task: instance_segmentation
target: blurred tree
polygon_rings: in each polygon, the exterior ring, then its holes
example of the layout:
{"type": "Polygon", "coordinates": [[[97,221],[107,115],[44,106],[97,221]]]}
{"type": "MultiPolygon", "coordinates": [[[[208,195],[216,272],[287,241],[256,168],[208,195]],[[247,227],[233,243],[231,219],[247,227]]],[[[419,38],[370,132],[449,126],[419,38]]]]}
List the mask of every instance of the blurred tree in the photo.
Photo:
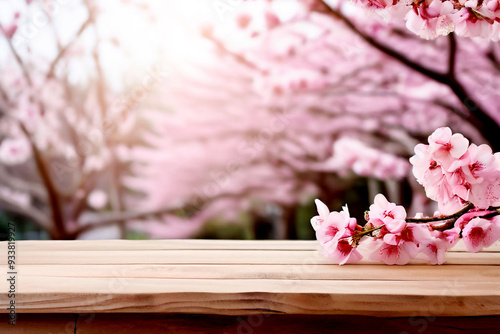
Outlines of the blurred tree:
{"type": "MultiPolygon", "coordinates": [[[[161,151],[147,166],[136,165],[136,178],[128,179],[128,185],[148,195],[144,205],[155,207],[163,203],[177,202],[192,208],[192,220],[200,222],[212,216],[234,221],[240,211],[265,212],[271,207],[279,213],[276,219],[280,237],[296,238],[297,207],[309,202],[313,194],[331,205],[361,176],[368,177],[369,203],[381,187],[396,202],[406,202],[412,190],[410,212],[430,212],[434,210],[409,174],[408,158],[412,155],[415,144],[423,141],[438,126],[447,126],[466,134],[476,142],[487,142],[500,150],[500,140],[497,135],[499,118],[498,107],[499,51],[496,43],[459,38],[453,34],[430,41],[422,39],[405,29],[404,22],[385,23],[380,16],[370,15],[341,0],[329,5],[319,1],[264,1],[240,6],[230,27],[216,23],[200,30],[206,42],[199,51],[204,57],[173,69],[169,86],[158,99],[162,103],[171,105],[174,112],[155,124],[157,136],[149,137],[150,148],[138,148],[134,153],[138,162],[161,151]],[[293,7],[293,13],[284,16],[283,6],[293,7]]],[[[152,234],[169,229],[168,225],[144,225],[152,234]]]]}
{"type": "Polygon", "coordinates": [[[135,15],[132,30],[118,35],[109,33],[104,3],[84,0],[69,4],[41,1],[25,1],[0,28],[5,38],[1,56],[0,99],[0,208],[26,216],[55,239],[81,238],[92,229],[119,225],[122,237],[127,235],[178,238],[196,235],[206,222],[243,221],[250,219],[257,237],[295,238],[305,233],[297,231],[297,215],[303,217],[314,195],[330,205],[343,196],[371,197],[383,187],[395,203],[411,189],[411,212],[432,210],[410,174],[407,160],[416,145],[437,127],[446,125],[479,143],[488,141],[498,151],[498,107],[499,51],[496,43],[446,36],[428,42],[408,31],[401,20],[389,24],[340,0],[326,4],[320,1],[248,1],[235,8],[230,26],[217,20],[201,29],[197,38],[167,44],[168,78],[156,48],[151,51],[138,42],[151,39],[164,13],[153,10],[143,1],[118,1],[110,15],[117,17],[128,7],[135,15]],[[134,66],[132,51],[138,49],[158,65],[129,87],[110,75],[122,58],[124,68],[134,66]],[[188,57],[168,58],[182,44],[192,44],[188,57]],[[366,188],[358,188],[360,177],[366,178],[366,188]],[[132,43],[128,40],[131,34],[139,36],[132,43]]]}

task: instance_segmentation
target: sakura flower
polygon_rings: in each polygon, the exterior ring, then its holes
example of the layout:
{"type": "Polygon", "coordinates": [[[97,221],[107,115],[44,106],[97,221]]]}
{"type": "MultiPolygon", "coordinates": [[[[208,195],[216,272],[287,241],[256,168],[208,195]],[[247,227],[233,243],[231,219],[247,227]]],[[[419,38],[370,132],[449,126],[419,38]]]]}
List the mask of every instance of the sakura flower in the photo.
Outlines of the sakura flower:
{"type": "Polygon", "coordinates": [[[8,138],[3,140],[0,144],[0,162],[9,165],[15,165],[23,163],[27,161],[31,155],[31,148],[29,142],[24,138],[8,138]]]}
{"type": "Polygon", "coordinates": [[[398,233],[388,233],[383,236],[383,242],[372,254],[370,258],[371,260],[380,261],[390,264],[395,264],[402,265],[408,263],[413,258],[415,258],[422,248],[418,248],[420,244],[427,244],[430,242],[431,238],[430,232],[427,225],[411,224],[406,224],[403,230],[398,233]]]}
{"type": "Polygon", "coordinates": [[[481,251],[485,247],[489,247],[496,241],[500,238],[500,222],[497,215],[493,220],[476,217],[467,224],[463,230],[463,238],[466,249],[470,252],[477,252],[481,251]]]}
{"type": "Polygon", "coordinates": [[[427,196],[432,199],[438,201],[438,203],[444,203],[449,201],[453,196],[452,190],[446,179],[446,173],[442,166],[432,157],[429,145],[418,144],[415,148],[415,155],[410,158],[410,162],[413,166],[413,173],[420,184],[424,186],[427,196]]]}
{"type": "Polygon", "coordinates": [[[374,203],[370,206],[369,217],[369,223],[376,227],[383,225],[392,233],[399,233],[405,228],[406,224],[406,213],[405,209],[401,206],[396,206],[396,204],[388,202],[384,195],[380,194],[375,196],[374,203]]]}
{"type": "Polygon", "coordinates": [[[447,243],[444,239],[437,238],[432,242],[422,246],[421,252],[428,257],[428,262],[435,265],[439,264],[443,264],[445,261],[445,253],[447,249],[447,243]]]}
{"type": "Polygon", "coordinates": [[[374,250],[370,256],[370,260],[374,261],[383,262],[390,265],[403,265],[408,263],[411,259],[415,258],[419,251],[418,247],[414,243],[410,242],[403,242],[398,245],[389,244],[383,241],[381,241],[378,248],[374,250]]]}
{"type": "Polygon", "coordinates": [[[431,237],[429,229],[427,225],[409,223],[411,224],[407,224],[402,231],[398,233],[390,233],[386,234],[383,238],[386,243],[394,245],[399,245],[404,242],[410,242],[416,245],[427,243],[431,240],[431,237]]]}
{"type": "Polygon", "coordinates": [[[311,223],[316,232],[317,239],[320,243],[324,255],[332,258],[341,265],[348,263],[356,263],[362,258],[361,254],[356,250],[354,246],[350,244],[348,238],[356,233],[357,225],[356,218],[350,218],[347,207],[344,207],[343,212],[330,212],[326,205],[319,200],[315,200],[319,215],[312,218],[311,223]]]}
{"type": "Polygon", "coordinates": [[[456,228],[451,229],[443,231],[439,231],[435,230],[430,233],[431,238],[427,242],[420,245],[419,246],[421,253],[427,257],[429,262],[430,263],[435,265],[439,264],[443,264],[445,261],[445,252],[449,249],[455,245],[459,238],[460,229],[456,228]]]}
{"type": "Polygon", "coordinates": [[[453,162],[461,157],[465,154],[468,148],[469,142],[462,134],[452,134],[451,128],[443,127],[435,130],[429,137],[429,150],[431,157],[447,171],[453,162]]]}
{"type": "Polygon", "coordinates": [[[464,200],[471,202],[477,206],[483,208],[498,204],[498,200],[500,196],[500,188],[498,185],[500,182],[500,171],[495,168],[495,158],[490,147],[486,145],[477,146],[472,144],[465,155],[450,166],[450,172],[447,178],[455,194],[464,200]]]}

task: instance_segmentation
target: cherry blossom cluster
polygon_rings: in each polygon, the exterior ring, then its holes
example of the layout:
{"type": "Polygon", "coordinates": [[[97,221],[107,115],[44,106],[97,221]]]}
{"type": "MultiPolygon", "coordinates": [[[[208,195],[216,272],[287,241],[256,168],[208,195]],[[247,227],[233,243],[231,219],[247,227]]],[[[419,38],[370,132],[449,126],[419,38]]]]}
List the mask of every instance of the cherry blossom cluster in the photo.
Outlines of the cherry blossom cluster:
{"type": "Polygon", "coordinates": [[[500,35],[500,10],[499,0],[423,0],[419,1],[415,0],[396,0],[392,1],[384,0],[357,0],[357,2],[367,7],[381,10],[383,16],[389,19],[399,19],[404,18],[407,28],[421,37],[427,39],[433,39],[440,35],[446,35],[454,31],[458,36],[468,37],[477,37],[488,38],[498,42],[500,35]]]}
{"type": "Polygon", "coordinates": [[[404,265],[414,258],[425,259],[432,264],[442,264],[445,260],[445,252],[453,247],[461,237],[468,252],[477,252],[491,245],[500,238],[500,186],[500,154],[493,154],[490,146],[469,144],[468,140],[461,134],[453,134],[449,128],[439,128],[429,138],[429,145],[418,144],[415,148],[415,155],[410,159],[417,181],[424,186],[427,196],[437,202],[439,207],[454,213],[436,212],[433,217],[423,217],[422,213],[414,217],[408,217],[405,208],[389,201],[381,194],[376,195],[374,202],[365,214],[366,222],[362,227],[355,218],[351,217],[346,206],[342,212],[330,212],[326,205],[320,201],[315,200],[319,215],[312,218],[311,222],[324,255],[333,259],[340,265],[359,262],[363,257],[357,246],[363,245],[369,253],[369,260],[380,261],[390,265],[404,265]]]}

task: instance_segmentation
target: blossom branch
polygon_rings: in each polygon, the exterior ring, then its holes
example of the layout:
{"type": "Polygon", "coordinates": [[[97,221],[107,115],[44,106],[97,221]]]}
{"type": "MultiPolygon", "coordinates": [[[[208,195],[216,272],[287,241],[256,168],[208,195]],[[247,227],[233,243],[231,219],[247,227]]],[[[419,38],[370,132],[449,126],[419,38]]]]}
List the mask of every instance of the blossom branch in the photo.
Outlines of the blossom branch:
{"type": "Polygon", "coordinates": [[[97,215],[87,222],[87,224],[76,229],[70,232],[69,234],[71,238],[75,238],[82,233],[93,229],[102,227],[112,225],[130,220],[140,219],[150,217],[161,216],[165,214],[173,212],[179,209],[178,207],[167,206],[158,209],[152,210],[141,211],[115,212],[97,215]]]}
{"type": "Polygon", "coordinates": [[[472,203],[467,203],[462,209],[453,214],[446,216],[435,217],[413,218],[406,218],[407,223],[408,222],[417,223],[427,223],[441,221],[458,218],[469,211],[475,207],[472,203]]]}
{"type": "Polygon", "coordinates": [[[448,36],[449,42],[449,52],[448,71],[448,75],[450,76],[454,76],[455,70],[457,47],[456,39],[454,33],[450,33],[448,36]]]}
{"type": "Polygon", "coordinates": [[[22,131],[26,136],[29,141],[33,154],[34,159],[41,178],[44,185],[47,191],[48,195],[49,202],[52,212],[55,227],[55,231],[54,235],[58,238],[64,238],[67,236],[66,229],[62,212],[62,208],[59,197],[57,193],[56,189],[51,177],[48,169],[43,160],[41,153],[33,141],[28,131],[24,125],[20,121],[20,127],[22,131]]]}
{"type": "MultiPolygon", "coordinates": [[[[440,83],[447,85],[464,106],[468,109],[471,115],[466,119],[474,126],[483,133],[494,149],[496,151],[500,151],[500,137],[496,135],[499,128],[496,121],[470,96],[464,87],[456,78],[453,73],[441,73],[428,68],[411,60],[401,53],[381,43],[372,37],[363,32],[350,20],[338,10],[332,7],[324,0],[322,0],[328,13],[333,16],[339,19],[350,29],[359,36],[366,42],[378,50],[391,57],[408,67],[440,83]]],[[[456,44],[450,42],[450,49],[456,48],[456,44]]],[[[454,60],[448,64],[454,69],[454,60]]],[[[450,53],[450,57],[455,57],[455,51],[450,53]]],[[[451,111],[460,116],[459,111],[451,110],[451,111]]]]}
{"type": "Polygon", "coordinates": [[[85,21],[77,32],[74,38],[60,50],[56,57],[52,62],[48,71],[46,75],[46,79],[49,79],[54,76],[54,72],[56,67],[67,51],[76,41],[86,29],[93,21],[93,16],[92,16],[90,11],[89,10],[89,15],[86,21],[85,21]]]}
{"type": "MultiPolygon", "coordinates": [[[[33,83],[28,71],[23,61],[16,50],[15,49],[10,38],[5,38],[10,49],[23,74],[29,86],[33,86],[33,83]]],[[[0,30],[4,35],[5,37],[5,31],[1,24],[0,26],[0,30]]]]}

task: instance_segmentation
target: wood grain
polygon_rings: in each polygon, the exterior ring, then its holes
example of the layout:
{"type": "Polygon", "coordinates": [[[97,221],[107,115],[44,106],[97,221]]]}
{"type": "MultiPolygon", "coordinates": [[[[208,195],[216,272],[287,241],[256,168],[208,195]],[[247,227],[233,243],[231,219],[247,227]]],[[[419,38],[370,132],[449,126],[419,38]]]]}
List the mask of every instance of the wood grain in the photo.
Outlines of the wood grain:
{"type": "MultiPolygon", "coordinates": [[[[75,264],[87,265],[94,264],[110,265],[115,264],[198,264],[282,264],[304,265],[311,264],[335,264],[332,260],[323,256],[316,251],[279,250],[273,251],[247,250],[216,250],[207,249],[203,250],[145,250],[141,251],[131,250],[118,250],[96,251],[92,250],[82,251],[49,251],[45,250],[37,251],[17,251],[17,264],[22,265],[51,265],[62,264],[66,265],[75,264]]],[[[472,265],[500,265],[500,257],[498,253],[490,252],[471,253],[463,252],[450,252],[445,256],[447,264],[472,265]]],[[[413,260],[409,263],[425,265],[427,261],[413,260]]],[[[7,258],[3,256],[0,260],[0,265],[7,265],[7,258]]],[[[359,264],[373,264],[373,262],[363,259],[359,264]]]]}
{"type": "Polygon", "coordinates": [[[148,265],[18,265],[18,272],[24,277],[28,276],[41,277],[74,277],[113,278],[117,277],[132,278],[159,278],[182,279],[240,279],[325,280],[397,280],[406,281],[411,280],[426,281],[445,280],[450,279],[462,282],[493,281],[500,281],[500,268],[493,266],[471,265],[465,270],[463,265],[443,265],[438,267],[430,265],[387,266],[379,264],[364,265],[360,268],[355,266],[318,265],[314,264],[300,266],[294,265],[232,265],[228,264],[210,265],[165,265],[152,264],[148,265]],[[476,273],[472,276],[470,272],[476,273]]]}
{"type": "MultiPolygon", "coordinates": [[[[17,242],[19,251],[42,251],[46,250],[50,251],[57,250],[71,251],[126,250],[203,250],[207,249],[214,250],[311,250],[313,251],[318,249],[318,241],[304,241],[268,240],[263,241],[255,240],[200,240],[192,239],[178,240],[167,240],[92,240],[75,240],[69,241],[59,240],[55,241],[51,240],[33,241],[28,240],[17,242]]],[[[466,249],[462,241],[459,241],[449,252],[465,252],[466,249]]],[[[500,252],[500,241],[497,242],[488,248],[483,249],[482,252],[500,252]]],[[[6,244],[0,243],[0,247],[6,247],[6,244]]]]}
{"type": "Polygon", "coordinates": [[[23,313],[17,315],[16,325],[14,326],[8,324],[8,318],[7,314],[0,314],[0,333],[11,334],[41,334],[39,333],[48,334],[52,333],[63,334],[72,334],[75,332],[76,322],[76,316],[73,314],[27,314],[23,313]]]}
{"type": "MultiPolygon", "coordinates": [[[[433,266],[417,259],[407,266],[389,266],[366,261],[359,265],[337,266],[316,251],[317,242],[305,241],[234,241],[198,240],[114,241],[62,241],[56,242],[38,241],[18,241],[17,246],[17,271],[16,304],[18,313],[181,313],[227,315],[274,314],[345,315],[351,314],[382,317],[423,315],[428,316],[475,316],[500,315],[500,251],[497,243],[486,251],[473,254],[464,252],[461,245],[454,251],[447,254],[447,265],[433,266]]],[[[5,312],[9,301],[3,292],[0,296],[0,312],[5,312]]],[[[0,257],[0,270],[7,272],[6,257],[0,257]]],[[[0,280],[0,291],[8,291],[8,285],[6,280],[0,280]]],[[[2,242],[0,248],[6,250],[6,243],[2,242]]]]}
{"type": "Polygon", "coordinates": [[[186,334],[201,333],[236,334],[320,334],[331,333],[342,334],[365,333],[376,334],[399,333],[413,333],[418,334],[422,333],[457,334],[467,331],[476,334],[488,334],[500,332],[500,317],[467,317],[458,319],[449,317],[429,318],[424,317],[402,318],[381,318],[362,316],[321,316],[299,315],[290,316],[282,315],[255,315],[242,317],[230,316],[217,316],[174,314],[163,315],[157,314],[96,314],[94,321],[78,320],[76,334],[95,334],[117,332],[121,334],[152,333],[165,333],[186,334]]]}

